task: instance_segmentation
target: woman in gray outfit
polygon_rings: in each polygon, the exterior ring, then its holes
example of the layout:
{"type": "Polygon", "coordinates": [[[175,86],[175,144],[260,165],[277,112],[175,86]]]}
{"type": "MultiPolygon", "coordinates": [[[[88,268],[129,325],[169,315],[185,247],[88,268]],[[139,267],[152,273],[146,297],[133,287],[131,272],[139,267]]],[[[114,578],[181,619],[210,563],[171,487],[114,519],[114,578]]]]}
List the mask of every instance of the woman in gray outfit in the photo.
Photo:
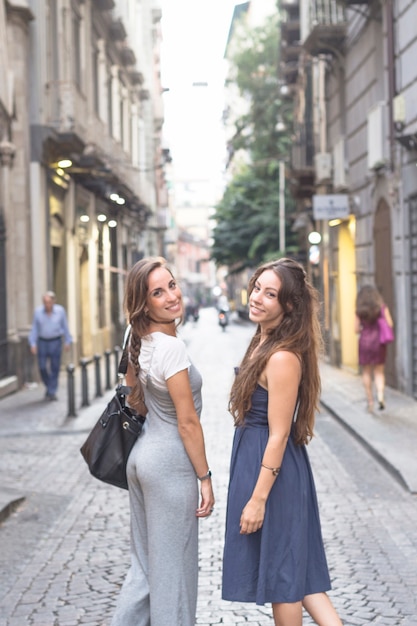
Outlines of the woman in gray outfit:
{"type": "Polygon", "coordinates": [[[182,294],[164,259],[156,257],[137,261],[128,275],[125,296],[125,306],[131,330],[128,369],[125,382],[133,388],[128,402],[139,411],[147,410],[145,426],[130,455],[127,467],[131,515],[131,566],[124,582],[111,626],[194,626],[197,599],[198,559],[198,518],[209,516],[213,510],[214,500],[210,472],[206,457],[203,431],[200,423],[201,401],[201,376],[189,360],[184,342],[176,336],[176,325],[183,313],[182,294]],[[198,481],[200,485],[200,504],[198,490],[198,481]]]}

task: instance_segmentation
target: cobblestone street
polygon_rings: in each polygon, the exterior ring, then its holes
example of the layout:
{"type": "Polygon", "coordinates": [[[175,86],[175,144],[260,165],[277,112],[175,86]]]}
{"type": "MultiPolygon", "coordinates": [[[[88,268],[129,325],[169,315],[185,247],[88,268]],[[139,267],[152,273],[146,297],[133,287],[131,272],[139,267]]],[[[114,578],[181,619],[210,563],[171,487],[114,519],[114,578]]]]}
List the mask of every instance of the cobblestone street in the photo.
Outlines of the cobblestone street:
{"type": "MultiPolygon", "coordinates": [[[[78,449],[97,418],[104,401],[100,400],[71,420],[63,418],[61,427],[4,434],[0,439],[0,470],[8,484],[25,494],[26,499],[0,527],[0,626],[108,626],[121,584],[129,566],[129,517],[127,492],[103,484],[91,477],[78,449]]],[[[324,409],[317,418],[317,434],[309,448],[319,499],[323,530],[333,587],[330,594],[346,626],[377,624],[384,626],[416,626],[417,619],[417,499],[400,486],[324,409]]],[[[218,624],[259,626],[272,625],[271,608],[227,602],[220,600],[222,552],[229,457],[233,433],[232,419],[227,411],[227,399],[235,365],[239,362],[254,328],[248,323],[232,322],[224,334],[218,326],[215,310],[206,309],[197,324],[187,323],[182,332],[192,357],[203,376],[203,423],[217,502],[213,515],[200,523],[200,568],[197,625],[208,626],[218,624]]],[[[304,624],[314,624],[306,615],[304,624]]],[[[53,411],[53,405],[47,404],[46,411],[53,411]]]]}

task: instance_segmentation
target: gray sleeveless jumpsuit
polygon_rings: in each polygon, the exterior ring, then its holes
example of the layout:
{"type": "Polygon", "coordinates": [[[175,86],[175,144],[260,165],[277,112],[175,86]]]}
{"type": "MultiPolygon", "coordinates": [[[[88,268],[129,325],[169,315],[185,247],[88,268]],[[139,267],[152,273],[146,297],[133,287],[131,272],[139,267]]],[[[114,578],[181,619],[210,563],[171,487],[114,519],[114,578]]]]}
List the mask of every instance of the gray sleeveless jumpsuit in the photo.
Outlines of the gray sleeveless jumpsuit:
{"type": "Polygon", "coordinates": [[[198,574],[198,520],[195,515],[199,496],[196,475],[178,432],[175,408],[166,388],[161,388],[161,380],[169,377],[161,371],[172,354],[176,355],[170,368],[188,369],[197,415],[201,414],[201,376],[188,359],[185,346],[181,339],[153,332],[149,337],[142,339],[140,363],[144,362],[141,378],[143,383],[148,412],[143,432],[135,444],[129,457],[127,469],[131,515],[131,565],[121,591],[111,626],[195,626],[198,574]]]}

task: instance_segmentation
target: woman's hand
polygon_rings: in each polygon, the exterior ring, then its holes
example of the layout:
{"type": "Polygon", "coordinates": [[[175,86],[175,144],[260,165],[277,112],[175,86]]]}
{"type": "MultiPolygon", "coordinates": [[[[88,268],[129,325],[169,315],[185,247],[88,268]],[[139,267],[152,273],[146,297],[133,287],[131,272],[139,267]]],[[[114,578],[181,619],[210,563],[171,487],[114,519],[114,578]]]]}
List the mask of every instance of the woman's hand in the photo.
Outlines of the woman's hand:
{"type": "Polygon", "coordinates": [[[265,513],[265,502],[257,499],[251,498],[243,509],[240,520],[240,534],[250,534],[259,530],[263,524],[265,513]]]}
{"type": "Polygon", "coordinates": [[[212,483],[211,478],[201,481],[201,486],[200,490],[201,494],[201,500],[200,507],[196,511],[196,516],[201,518],[210,516],[214,509],[215,498],[213,494],[212,483]]]}

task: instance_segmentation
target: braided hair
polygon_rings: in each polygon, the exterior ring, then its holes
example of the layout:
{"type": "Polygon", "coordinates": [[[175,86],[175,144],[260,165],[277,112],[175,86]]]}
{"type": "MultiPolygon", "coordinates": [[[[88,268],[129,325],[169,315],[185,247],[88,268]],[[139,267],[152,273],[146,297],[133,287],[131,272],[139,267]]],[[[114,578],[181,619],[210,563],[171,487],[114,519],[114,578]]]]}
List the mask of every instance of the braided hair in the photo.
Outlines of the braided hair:
{"type": "Polygon", "coordinates": [[[131,326],[131,330],[129,346],[129,359],[131,364],[134,369],[136,381],[129,396],[129,402],[137,411],[142,411],[146,408],[144,400],[144,394],[139,375],[140,370],[139,357],[142,337],[148,334],[151,321],[147,315],[146,310],[149,282],[149,276],[156,268],[166,268],[172,275],[171,271],[167,265],[167,261],[162,257],[147,257],[137,262],[131,269],[128,274],[126,283],[124,301],[124,306],[127,322],[131,326]]]}

